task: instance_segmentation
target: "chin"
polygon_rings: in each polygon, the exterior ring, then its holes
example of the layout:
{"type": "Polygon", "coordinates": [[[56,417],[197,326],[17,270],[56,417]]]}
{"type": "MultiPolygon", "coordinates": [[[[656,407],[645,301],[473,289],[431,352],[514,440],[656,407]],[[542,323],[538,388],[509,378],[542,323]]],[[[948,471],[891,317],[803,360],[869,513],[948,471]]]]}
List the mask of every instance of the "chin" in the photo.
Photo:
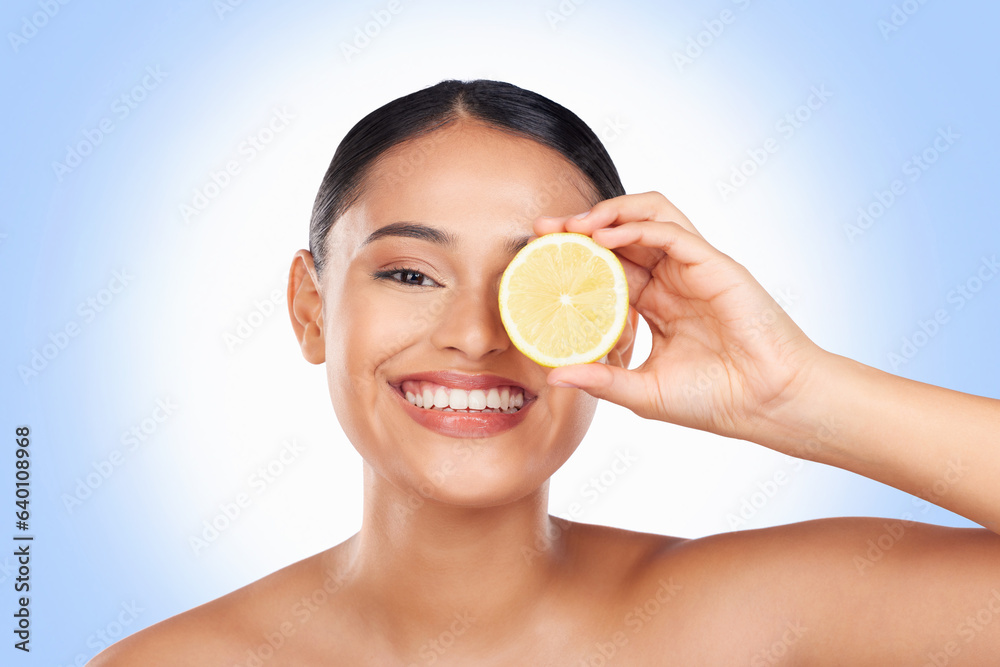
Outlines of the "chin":
{"type": "Polygon", "coordinates": [[[468,452],[463,460],[455,456],[434,457],[433,461],[422,461],[422,465],[413,466],[397,486],[410,495],[414,492],[424,499],[447,505],[468,508],[488,508],[517,502],[546,488],[550,477],[570,455],[571,451],[547,461],[528,461],[497,450],[475,449],[465,442],[460,452],[468,452]]]}

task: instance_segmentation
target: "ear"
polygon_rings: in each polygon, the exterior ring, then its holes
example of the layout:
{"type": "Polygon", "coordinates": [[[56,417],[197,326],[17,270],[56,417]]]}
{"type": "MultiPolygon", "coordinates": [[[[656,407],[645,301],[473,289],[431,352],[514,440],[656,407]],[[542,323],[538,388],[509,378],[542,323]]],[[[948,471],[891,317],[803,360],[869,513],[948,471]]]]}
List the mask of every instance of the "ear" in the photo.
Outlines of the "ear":
{"type": "Polygon", "coordinates": [[[322,364],[325,360],[325,342],[323,324],[323,308],[322,297],[318,289],[319,281],[311,253],[306,250],[299,250],[293,258],[290,270],[287,293],[288,308],[293,329],[305,359],[314,364],[322,364]]]}
{"type": "Polygon", "coordinates": [[[625,326],[621,336],[615,346],[607,355],[607,363],[627,369],[631,359],[639,320],[639,315],[635,309],[630,306],[625,326]]]}

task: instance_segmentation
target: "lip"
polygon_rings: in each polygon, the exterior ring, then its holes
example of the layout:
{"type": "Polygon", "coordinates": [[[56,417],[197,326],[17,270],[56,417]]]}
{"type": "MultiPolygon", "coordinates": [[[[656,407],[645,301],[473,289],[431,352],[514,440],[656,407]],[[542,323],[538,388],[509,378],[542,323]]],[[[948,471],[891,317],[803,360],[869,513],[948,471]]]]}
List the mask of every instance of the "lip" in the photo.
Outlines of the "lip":
{"type": "Polygon", "coordinates": [[[393,379],[389,384],[406,414],[420,425],[441,435],[458,438],[484,438],[494,436],[514,428],[523,422],[535,401],[536,396],[520,383],[500,376],[485,374],[473,375],[448,371],[433,371],[402,376],[393,379]],[[496,413],[471,413],[449,412],[419,408],[407,401],[400,388],[401,383],[407,380],[433,382],[444,386],[466,390],[485,389],[500,386],[516,386],[524,392],[525,402],[518,412],[510,414],[496,413]]]}

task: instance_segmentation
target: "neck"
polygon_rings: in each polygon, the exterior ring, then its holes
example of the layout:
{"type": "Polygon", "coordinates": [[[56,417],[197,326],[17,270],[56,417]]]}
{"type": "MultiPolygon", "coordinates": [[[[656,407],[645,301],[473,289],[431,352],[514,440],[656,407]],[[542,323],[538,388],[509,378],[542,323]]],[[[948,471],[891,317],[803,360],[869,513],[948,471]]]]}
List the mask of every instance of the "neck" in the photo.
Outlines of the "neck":
{"type": "Polygon", "coordinates": [[[474,618],[477,626],[497,627],[513,618],[522,618],[537,602],[558,571],[562,541],[547,540],[554,528],[547,510],[548,481],[531,494],[510,503],[486,508],[455,507],[427,498],[405,494],[377,474],[366,463],[364,508],[362,528],[352,539],[351,579],[363,591],[380,618],[396,632],[419,634],[437,627],[444,630],[458,618],[474,618]],[[421,619],[419,630],[413,627],[412,619],[421,619]]]}

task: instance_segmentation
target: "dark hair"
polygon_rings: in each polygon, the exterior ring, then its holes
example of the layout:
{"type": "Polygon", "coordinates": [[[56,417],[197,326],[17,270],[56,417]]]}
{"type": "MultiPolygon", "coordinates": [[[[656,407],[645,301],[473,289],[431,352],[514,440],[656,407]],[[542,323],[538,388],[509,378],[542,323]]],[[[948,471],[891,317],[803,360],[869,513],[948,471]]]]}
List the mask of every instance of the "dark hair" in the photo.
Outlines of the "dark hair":
{"type": "Polygon", "coordinates": [[[592,185],[597,198],[593,203],[625,194],[617,169],[597,135],[573,112],[541,95],[504,82],[485,80],[467,81],[448,80],[396,99],[368,114],[349,131],[338,147],[322,182],[314,204],[310,227],[310,247],[317,271],[321,271],[324,263],[324,243],[331,227],[362,195],[366,176],[374,165],[387,151],[404,142],[432,132],[462,118],[469,118],[496,129],[534,140],[557,151],[580,170],[592,185]]]}

